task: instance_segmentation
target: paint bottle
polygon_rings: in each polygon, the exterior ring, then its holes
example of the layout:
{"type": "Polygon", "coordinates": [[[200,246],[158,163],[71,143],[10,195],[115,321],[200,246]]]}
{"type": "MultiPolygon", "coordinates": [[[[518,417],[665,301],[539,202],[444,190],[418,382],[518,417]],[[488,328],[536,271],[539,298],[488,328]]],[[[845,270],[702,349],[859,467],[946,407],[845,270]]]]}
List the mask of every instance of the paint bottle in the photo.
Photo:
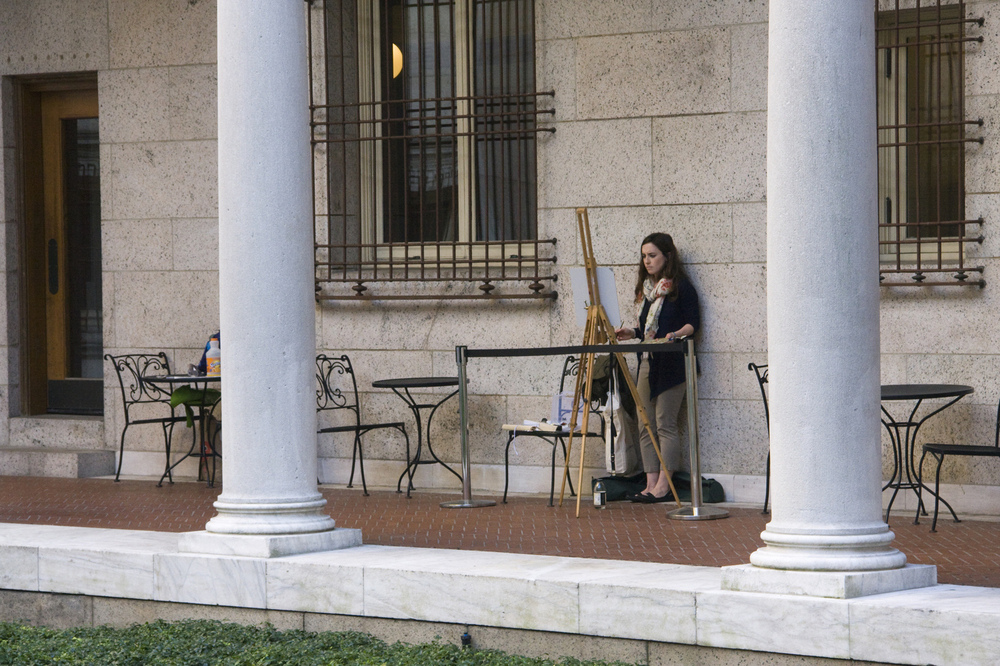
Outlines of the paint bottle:
{"type": "Polygon", "coordinates": [[[219,341],[212,338],[209,342],[209,348],[206,354],[206,374],[210,376],[217,376],[221,375],[221,351],[219,347],[219,341]]]}

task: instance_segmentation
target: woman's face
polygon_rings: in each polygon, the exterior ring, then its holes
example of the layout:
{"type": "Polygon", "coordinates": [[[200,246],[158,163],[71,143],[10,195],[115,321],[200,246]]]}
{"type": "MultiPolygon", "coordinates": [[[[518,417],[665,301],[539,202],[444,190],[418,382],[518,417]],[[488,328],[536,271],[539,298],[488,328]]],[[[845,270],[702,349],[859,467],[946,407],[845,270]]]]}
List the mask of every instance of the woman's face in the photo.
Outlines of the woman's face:
{"type": "Polygon", "coordinates": [[[654,243],[648,243],[641,246],[641,255],[643,263],[647,273],[652,276],[658,275],[664,268],[666,261],[666,257],[654,243]]]}

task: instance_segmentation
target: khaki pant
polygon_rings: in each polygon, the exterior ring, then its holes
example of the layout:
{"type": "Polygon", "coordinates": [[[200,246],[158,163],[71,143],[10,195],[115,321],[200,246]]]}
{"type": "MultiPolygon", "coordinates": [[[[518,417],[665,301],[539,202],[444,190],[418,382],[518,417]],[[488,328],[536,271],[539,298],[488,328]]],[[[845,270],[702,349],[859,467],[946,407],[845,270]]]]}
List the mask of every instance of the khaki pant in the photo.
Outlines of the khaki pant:
{"type": "MultiPolygon", "coordinates": [[[[664,464],[669,472],[677,471],[680,466],[681,454],[678,421],[680,408],[686,392],[686,384],[682,383],[659,394],[654,401],[650,401],[649,374],[649,360],[644,358],[639,370],[637,382],[639,397],[656,434],[664,464]]],[[[638,424],[640,449],[643,465],[643,471],[647,473],[655,473],[660,471],[660,463],[656,453],[655,446],[641,420],[638,424]]]]}

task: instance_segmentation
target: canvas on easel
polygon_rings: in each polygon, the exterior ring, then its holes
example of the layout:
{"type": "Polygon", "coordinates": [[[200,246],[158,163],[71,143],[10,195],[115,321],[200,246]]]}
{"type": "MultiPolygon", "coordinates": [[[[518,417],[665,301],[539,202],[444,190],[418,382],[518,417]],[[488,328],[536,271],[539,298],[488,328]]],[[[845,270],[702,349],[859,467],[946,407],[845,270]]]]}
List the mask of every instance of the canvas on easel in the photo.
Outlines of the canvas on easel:
{"type": "MultiPolygon", "coordinates": [[[[610,267],[595,267],[595,272],[600,302],[609,320],[613,322],[622,322],[621,318],[616,284],[614,274],[610,267]]],[[[576,320],[578,326],[585,329],[588,308],[591,303],[586,269],[582,267],[575,267],[569,269],[576,320]]]]}
{"type": "MultiPolygon", "coordinates": [[[[599,271],[593,251],[587,208],[577,208],[576,213],[582,247],[587,289],[587,301],[584,338],[583,345],[617,345],[615,330],[602,303],[602,292],[606,293],[599,284],[599,271]]],[[[582,354],[574,392],[574,398],[560,496],[560,507],[563,501],[570,457],[581,404],[589,406],[592,398],[592,379],[594,367],[594,352],[582,354]]],[[[653,441],[657,439],[645,410],[638,395],[638,390],[630,373],[626,370],[623,374],[630,392],[636,404],[637,416],[653,441]]],[[[582,490],[584,461],[587,437],[582,435],[588,431],[590,408],[583,410],[581,429],[581,448],[578,475],[578,487],[582,490]]],[[[667,480],[677,506],[681,506],[677,492],[668,473],[667,480]]],[[[622,352],[612,351],[621,368],[628,368],[622,352]]],[[[667,471],[658,447],[654,447],[662,469],[667,471]]],[[[579,517],[581,492],[577,494],[576,516],[579,517]]],[[[611,289],[617,306],[617,297],[612,280],[611,289]]]]}

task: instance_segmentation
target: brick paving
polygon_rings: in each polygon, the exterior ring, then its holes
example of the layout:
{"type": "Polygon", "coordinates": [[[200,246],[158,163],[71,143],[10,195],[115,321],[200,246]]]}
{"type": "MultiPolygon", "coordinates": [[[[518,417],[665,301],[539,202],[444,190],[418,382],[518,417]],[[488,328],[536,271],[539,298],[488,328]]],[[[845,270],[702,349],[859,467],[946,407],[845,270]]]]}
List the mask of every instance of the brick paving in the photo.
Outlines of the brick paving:
{"type": "MultiPolygon", "coordinates": [[[[718,567],[748,562],[749,554],[763,545],[759,536],[768,519],[758,509],[729,507],[731,517],[721,520],[690,522],[667,520],[668,505],[641,505],[619,502],[600,512],[584,504],[579,520],[574,516],[574,501],[561,507],[546,507],[547,497],[513,497],[507,505],[475,509],[442,509],[438,504],[456,495],[416,491],[411,500],[390,491],[374,491],[366,499],[358,489],[322,488],[322,492],[339,527],[360,528],[366,544],[493,551],[657,562],[718,567]]],[[[174,532],[200,530],[214,514],[213,503],[221,489],[188,482],[158,488],[149,480],[66,479],[19,477],[0,477],[0,522],[61,525],[174,532]]],[[[939,583],[1000,587],[1000,522],[939,520],[937,533],[929,532],[929,518],[916,525],[901,512],[893,514],[892,528],[896,535],[895,546],[906,554],[910,563],[937,564],[939,583]]]]}

